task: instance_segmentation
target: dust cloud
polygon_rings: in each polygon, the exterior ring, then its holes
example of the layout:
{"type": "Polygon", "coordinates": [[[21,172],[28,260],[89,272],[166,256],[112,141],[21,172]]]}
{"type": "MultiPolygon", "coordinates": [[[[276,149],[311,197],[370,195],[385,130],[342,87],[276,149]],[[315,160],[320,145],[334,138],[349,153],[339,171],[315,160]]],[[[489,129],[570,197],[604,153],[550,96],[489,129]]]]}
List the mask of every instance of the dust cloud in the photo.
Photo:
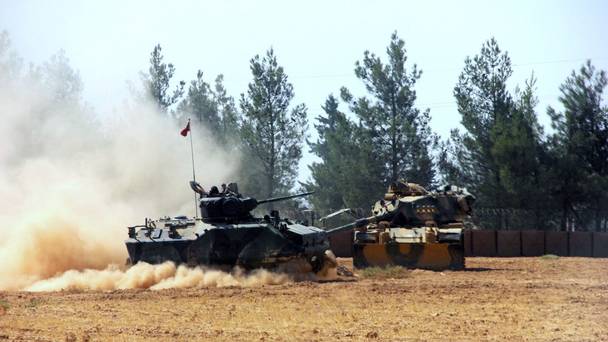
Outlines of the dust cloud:
{"type": "MultiPolygon", "coordinates": [[[[0,233],[0,290],[55,288],[63,281],[84,288],[111,288],[179,286],[193,278],[209,281],[207,273],[168,265],[152,266],[139,265],[124,272],[110,265],[124,265],[127,255],[124,245],[126,226],[142,223],[145,217],[156,217],[168,215],[194,215],[193,195],[188,185],[191,175],[189,140],[178,134],[185,121],[172,119],[146,100],[125,103],[111,113],[97,113],[82,100],[79,90],[82,86],[77,75],[61,56],[25,72],[20,67],[19,60],[9,56],[6,34],[0,36],[0,233]],[[147,275],[135,274],[143,268],[147,275]]],[[[229,181],[238,166],[238,156],[230,155],[212,141],[204,128],[194,125],[192,130],[197,161],[197,177],[204,186],[229,181]]],[[[222,284],[230,280],[217,280],[222,284]]]]}
{"type": "Polygon", "coordinates": [[[97,290],[144,289],[158,290],[172,288],[228,287],[251,287],[282,284],[293,280],[285,273],[275,273],[265,270],[255,270],[248,273],[236,267],[232,272],[197,267],[191,268],[181,265],[177,267],[171,261],[158,265],[152,265],[145,263],[139,263],[125,270],[120,269],[114,265],[109,266],[103,270],[70,270],[58,276],[38,281],[28,286],[23,290],[35,292],[44,291],[75,290],[97,290]]]}

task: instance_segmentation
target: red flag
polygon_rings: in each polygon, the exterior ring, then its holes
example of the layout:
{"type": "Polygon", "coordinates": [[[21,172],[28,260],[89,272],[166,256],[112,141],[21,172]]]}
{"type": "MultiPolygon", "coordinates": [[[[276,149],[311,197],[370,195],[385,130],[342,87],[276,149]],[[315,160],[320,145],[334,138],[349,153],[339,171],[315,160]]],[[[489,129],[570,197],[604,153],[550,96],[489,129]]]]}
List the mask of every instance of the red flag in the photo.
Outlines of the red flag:
{"type": "Polygon", "coordinates": [[[185,128],[181,130],[180,134],[185,137],[187,136],[190,130],[190,120],[188,120],[188,122],[185,128]]]}

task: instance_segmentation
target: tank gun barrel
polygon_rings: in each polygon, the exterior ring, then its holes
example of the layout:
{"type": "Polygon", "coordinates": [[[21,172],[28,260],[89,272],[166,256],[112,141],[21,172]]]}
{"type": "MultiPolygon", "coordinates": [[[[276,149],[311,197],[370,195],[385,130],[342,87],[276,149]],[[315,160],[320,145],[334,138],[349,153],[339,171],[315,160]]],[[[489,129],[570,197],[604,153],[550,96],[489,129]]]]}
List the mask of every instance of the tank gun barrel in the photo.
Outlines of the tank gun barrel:
{"type": "Polygon", "coordinates": [[[278,197],[270,198],[262,200],[257,201],[257,204],[261,204],[274,202],[291,199],[310,195],[314,193],[314,190],[313,192],[309,192],[301,193],[293,195],[278,197]]]}
{"type": "Polygon", "coordinates": [[[327,234],[332,234],[352,229],[361,227],[371,223],[377,223],[377,222],[389,219],[394,213],[388,212],[383,214],[359,219],[351,223],[334,228],[327,230],[327,234]]]}

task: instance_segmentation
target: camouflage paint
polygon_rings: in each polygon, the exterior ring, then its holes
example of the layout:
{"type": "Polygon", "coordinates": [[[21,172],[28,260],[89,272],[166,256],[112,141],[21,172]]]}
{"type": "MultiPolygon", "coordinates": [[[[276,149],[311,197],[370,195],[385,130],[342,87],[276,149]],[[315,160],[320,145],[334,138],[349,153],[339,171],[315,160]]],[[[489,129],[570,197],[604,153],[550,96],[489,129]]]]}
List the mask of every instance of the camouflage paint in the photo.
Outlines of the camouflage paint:
{"type": "Polygon", "coordinates": [[[418,268],[436,270],[443,270],[448,269],[457,270],[464,269],[465,265],[464,250],[463,246],[459,244],[425,243],[398,243],[376,244],[355,243],[353,246],[353,263],[355,267],[360,268],[371,267],[375,266],[384,267],[390,265],[397,265],[409,268],[418,268]]]}

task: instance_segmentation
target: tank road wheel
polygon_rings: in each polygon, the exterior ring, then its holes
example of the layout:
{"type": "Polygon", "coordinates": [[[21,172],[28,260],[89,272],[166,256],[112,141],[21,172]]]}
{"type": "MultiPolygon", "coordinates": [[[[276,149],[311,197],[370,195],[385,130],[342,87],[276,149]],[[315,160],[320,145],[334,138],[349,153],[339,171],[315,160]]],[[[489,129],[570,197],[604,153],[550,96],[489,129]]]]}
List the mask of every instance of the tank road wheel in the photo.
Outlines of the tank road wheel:
{"type": "Polygon", "coordinates": [[[236,261],[236,265],[245,269],[252,269],[265,267],[269,268],[278,266],[275,262],[277,251],[270,249],[262,243],[257,240],[253,240],[253,241],[244,246],[240,252],[236,261]]]}
{"type": "Polygon", "coordinates": [[[299,256],[300,250],[294,247],[292,243],[280,234],[280,233],[270,229],[264,229],[253,239],[240,250],[237,261],[237,265],[248,269],[261,268],[272,268],[276,267],[285,260],[299,256]]]}
{"type": "Polygon", "coordinates": [[[190,244],[187,251],[187,263],[191,266],[201,265],[234,266],[236,262],[236,256],[238,252],[232,248],[229,238],[223,234],[216,232],[208,232],[190,244]]]}
{"type": "Polygon", "coordinates": [[[149,244],[143,244],[141,254],[139,261],[145,262],[151,264],[160,264],[169,261],[179,265],[182,261],[181,257],[177,249],[170,245],[166,245],[161,243],[151,243],[149,244]]]}
{"type": "Polygon", "coordinates": [[[436,270],[442,270],[446,269],[459,270],[464,269],[465,265],[463,245],[453,244],[435,244],[413,243],[398,243],[390,242],[386,244],[354,244],[353,265],[357,268],[362,268],[376,266],[383,267],[391,265],[397,265],[409,268],[418,268],[436,270]]]}
{"type": "Polygon", "coordinates": [[[403,246],[406,244],[391,243],[386,244],[386,250],[390,259],[392,259],[396,265],[399,265],[408,268],[414,268],[418,267],[421,258],[424,252],[425,245],[421,244],[407,244],[407,247],[403,246]]]}
{"type": "Polygon", "coordinates": [[[423,252],[424,247],[419,244],[401,244],[393,242],[383,244],[354,244],[353,249],[353,265],[357,268],[363,268],[376,266],[383,267],[391,265],[398,265],[409,268],[416,267],[418,261],[423,252]]]}
{"type": "Polygon", "coordinates": [[[186,253],[186,261],[189,267],[193,267],[199,265],[208,265],[210,260],[208,253],[212,246],[212,242],[207,233],[201,237],[191,243],[188,247],[186,253]]]}

